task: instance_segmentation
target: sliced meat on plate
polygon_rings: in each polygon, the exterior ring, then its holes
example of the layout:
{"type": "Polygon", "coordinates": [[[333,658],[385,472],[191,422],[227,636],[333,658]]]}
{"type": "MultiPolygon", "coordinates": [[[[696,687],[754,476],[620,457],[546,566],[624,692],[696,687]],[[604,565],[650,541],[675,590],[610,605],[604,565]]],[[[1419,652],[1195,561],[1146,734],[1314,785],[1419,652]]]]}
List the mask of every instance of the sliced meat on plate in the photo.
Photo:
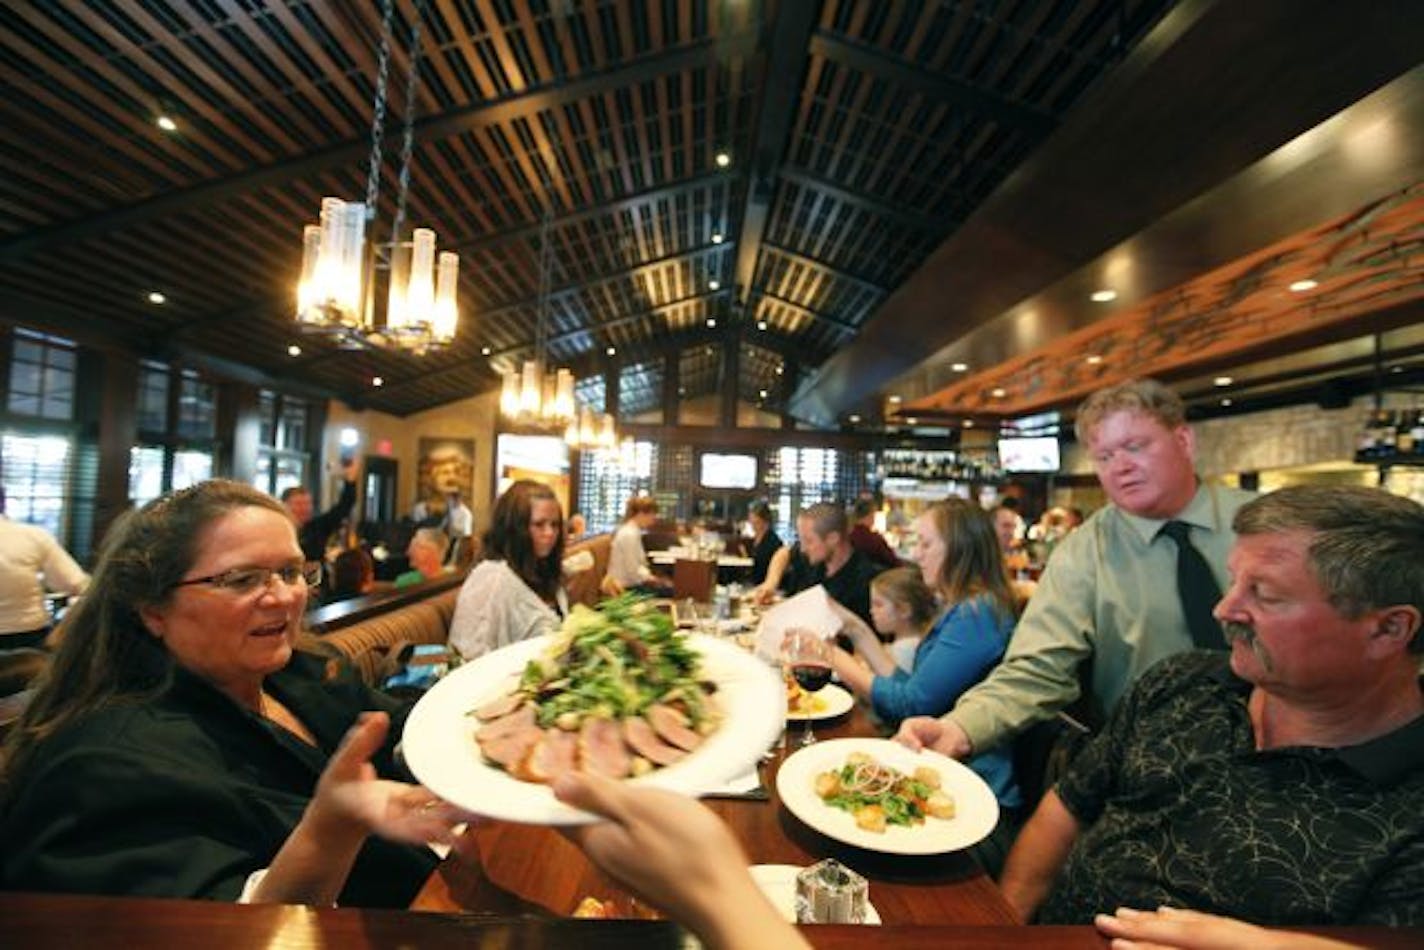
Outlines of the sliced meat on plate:
{"type": "Polygon", "coordinates": [[[683,750],[692,751],[702,743],[702,737],[688,726],[688,720],[681,712],[667,705],[653,704],[646,711],[646,718],[660,737],[667,742],[683,750]]]}
{"type": "Polygon", "coordinates": [[[685,756],[685,752],[662,741],[647,720],[640,717],[631,717],[623,721],[623,736],[629,747],[636,753],[654,764],[664,766],[673,764],[685,756]]]}

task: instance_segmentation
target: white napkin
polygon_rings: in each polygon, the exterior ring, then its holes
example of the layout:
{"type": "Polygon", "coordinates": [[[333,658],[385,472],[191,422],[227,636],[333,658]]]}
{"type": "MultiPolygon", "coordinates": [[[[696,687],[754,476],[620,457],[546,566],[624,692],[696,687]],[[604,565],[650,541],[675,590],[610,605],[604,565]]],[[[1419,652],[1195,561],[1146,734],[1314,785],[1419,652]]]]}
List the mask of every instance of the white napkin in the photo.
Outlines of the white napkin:
{"type": "Polygon", "coordinates": [[[786,631],[791,628],[809,629],[827,638],[834,636],[842,627],[841,621],[830,605],[828,595],[822,585],[816,585],[793,596],[763,612],[757,634],[757,654],[770,661],[778,658],[786,631]]]}

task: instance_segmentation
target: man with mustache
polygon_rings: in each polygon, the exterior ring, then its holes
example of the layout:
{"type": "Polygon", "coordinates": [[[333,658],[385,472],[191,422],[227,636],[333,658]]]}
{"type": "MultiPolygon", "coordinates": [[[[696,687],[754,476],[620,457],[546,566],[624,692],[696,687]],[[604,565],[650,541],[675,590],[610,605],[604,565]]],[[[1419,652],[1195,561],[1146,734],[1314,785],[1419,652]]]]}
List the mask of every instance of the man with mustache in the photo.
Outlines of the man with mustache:
{"type": "MultiPolygon", "coordinates": [[[[1424,506],[1369,488],[1300,486],[1265,495],[1241,508],[1232,522],[1238,536],[1228,561],[1232,584],[1214,611],[1231,642],[1230,654],[1200,650],[1168,658],[1145,674],[1029,820],[1009,858],[1000,886],[1024,919],[1045,923],[1086,923],[1115,908],[1187,907],[1273,926],[1372,924],[1424,925],[1424,704],[1419,663],[1424,647],[1424,506]]],[[[1142,940],[1151,915],[1129,912],[1096,920],[1107,935],[1142,940]]]]}
{"type": "MultiPolygon", "coordinates": [[[[1130,380],[1095,393],[1078,409],[1076,427],[1079,440],[1091,454],[1099,480],[1110,502],[1059,543],[1015,631],[1003,661],[943,718],[914,717],[903,722],[898,738],[912,747],[926,746],[960,759],[985,751],[1054,716],[1081,697],[1080,670],[1091,671],[1079,713],[1099,723],[1148,667],[1196,645],[1178,586],[1180,545],[1170,534],[1180,529],[1199,556],[1196,562],[1218,590],[1224,585],[1226,556],[1232,542],[1231,517],[1253,494],[1200,483],[1195,472],[1195,438],[1179,396],[1154,379],[1130,380]]],[[[1199,623],[1223,650],[1225,646],[1209,618],[1210,603],[1200,603],[1199,623]]]]}

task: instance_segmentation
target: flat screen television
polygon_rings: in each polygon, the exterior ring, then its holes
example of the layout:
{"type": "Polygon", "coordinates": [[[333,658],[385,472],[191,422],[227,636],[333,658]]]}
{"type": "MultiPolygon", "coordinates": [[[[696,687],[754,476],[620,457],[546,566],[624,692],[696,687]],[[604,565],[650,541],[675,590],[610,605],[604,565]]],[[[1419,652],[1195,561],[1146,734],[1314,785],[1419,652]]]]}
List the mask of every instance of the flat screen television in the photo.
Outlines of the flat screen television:
{"type": "Polygon", "coordinates": [[[756,455],[748,454],[731,454],[704,452],[699,456],[699,486],[708,489],[727,489],[750,490],[756,488],[758,476],[758,459],[756,455]]]}
{"type": "Polygon", "coordinates": [[[1057,472],[1060,467],[1059,441],[1055,435],[1043,437],[1021,437],[999,438],[998,449],[1000,467],[1006,472],[1057,472]]]}

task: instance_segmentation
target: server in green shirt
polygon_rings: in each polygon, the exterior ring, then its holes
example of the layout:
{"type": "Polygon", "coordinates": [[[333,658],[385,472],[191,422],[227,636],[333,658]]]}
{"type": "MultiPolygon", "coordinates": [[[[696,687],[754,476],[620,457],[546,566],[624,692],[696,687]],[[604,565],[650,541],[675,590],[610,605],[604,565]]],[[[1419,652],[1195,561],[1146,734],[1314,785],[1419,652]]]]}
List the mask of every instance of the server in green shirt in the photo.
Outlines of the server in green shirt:
{"type": "Polygon", "coordinates": [[[960,758],[987,750],[1056,715],[1080,697],[1080,667],[1088,662],[1089,704],[1094,715],[1105,717],[1143,672],[1159,660],[1196,646],[1179,587],[1179,544],[1168,532],[1182,531],[1216,583],[1217,593],[1198,596],[1195,607],[1205,615],[1226,585],[1226,558],[1234,537],[1230,524],[1235,511],[1252,497],[1252,493],[1202,484],[1195,473],[1195,435],[1185,421],[1185,406],[1175,394],[1156,380],[1130,380],[1095,393],[1078,409],[1076,435],[1091,454],[1098,478],[1110,502],[1060,543],[1020,621],[1002,663],[944,717],[906,719],[898,736],[909,746],[925,745],[960,758]]]}

